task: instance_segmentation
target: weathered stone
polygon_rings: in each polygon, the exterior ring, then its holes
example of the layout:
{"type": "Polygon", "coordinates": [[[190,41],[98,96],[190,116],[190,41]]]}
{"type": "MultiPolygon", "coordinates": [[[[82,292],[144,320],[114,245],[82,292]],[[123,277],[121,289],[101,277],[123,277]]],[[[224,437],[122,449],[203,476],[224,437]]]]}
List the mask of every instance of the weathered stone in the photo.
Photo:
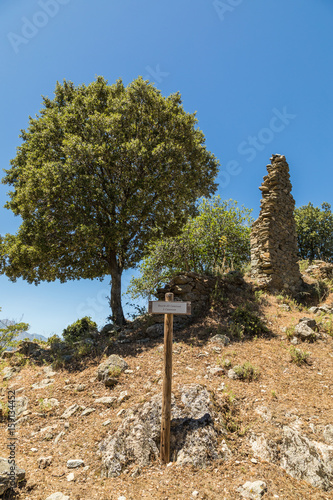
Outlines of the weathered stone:
{"type": "Polygon", "coordinates": [[[239,378],[239,377],[233,369],[230,369],[227,374],[228,378],[235,380],[239,378]]]}
{"type": "Polygon", "coordinates": [[[41,382],[33,384],[32,383],[32,388],[36,390],[37,389],[43,389],[48,386],[54,383],[54,379],[47,379],[49,378],[41,380],[41,382]]]}
{"type": "Polygon", "coordinates": [[[97,404],[102,404],[108,407],[110,407],[117,402],[117,398],[115,397],[110,397],[107,396],[96,399],[95,402],[97,404]]]}
{"type": "Polygon", "coordinates": [[[273,291],[283,291],[295,295],[301,288],[303,283],[300,272],[298,262],[297,240],[294,213],[295,202],[291,194],[292,187],[290,182],[289,167],[284,156],[280,155],[272,155],[271,164],[267,165],[268,175],[264,177],[264,181],[261,187],[262,195],[260,216],[253,224],[251,235],[251,254],[252,276],[258,283],[260,287],[269,289],[273,291]]]}
{"type": "MultiPolygon", "coordinates": [[[[224,442],[218,450],[217,441],[217,432],[214,426],[214,419],[208,391],[201,386],[195,385],[181,387],[181,407],[177,405],[174,397],[172,397],[171,444],[171,453],[174,461],[180,464],[190,464],[200,467],[204,467],[213,460],[220,458],[227,459],[231,453],[224,442]]],[[[102,442],[99,447],[102,454],[102,475],[106,477],[116,477],[130,464],[134,462],[140,467],[148,466],[152,460],[157,459],[159,454],[162,397],[158,394],[145,404],[130,411],[117,431],[102,442]]]]}
{"type": "Polygon", "coordinates": [[[252,500],[261,500],[261,499],[267,490],[267,486],[265,482],[259,480],[253,482],[247,481],[244,485],[237,489],[237,490],[243,498],[249,499],[252,500]]]}
{"type": "Polygon", "coordinates": [[[8,463],[8,458],[0,458],[0,495],[3,495],[4,492],[10,488],[12,484],[20,482],[24,480],[25,476],[25,471],[16,465],[15,464],[15,468],[14,475],[11,471],[11,464],[8,463]]]}
{"type": "Polygon", "coordinates": [[[18,371],[17,367],[12,367],[8,366],[10,367],[5,367],[2,372],[3,372],[3,380],[6,381],[10,380],[18,371]]]}
{"type": "Polygon", "coordinates": [[[61,493],[62,492],[55,492],[46,498],[45,500],[70,500],[70,497],[61,493]]]}
{"type": "Polygon", "coordinates": [[[106,386],[113,386],[118,382],[118,378],[121,372],[122,372],[129,368],[128,364],[120,357],[116,355],[110,355],[104,362],[100,364],[97,370],[97,376],[98,380],[102,380],[106,386]]]}
{"type": "Polygon", "coordinates": [[[155,338],[163,336],[164,332],[164,325],[162,324],[156,324],[149,326],[146,330],[146,334],[150,337],[155,338]]]}
{"type": "Polygon", "coordinates": [[[84,461],[80,459],[72,459],[67,461],[67,468],[74,468],[83,467],[84,465],[84,461]]]}
{"type": "Polygon", "coordinates": [[[220,334],[217,334],[211,338],[210,341],[216,343],[222,344],[226,346],[227,345],[230,343],[230,339],[228,336],[220,334]]]}
{"type": "Polygon", "coordinates": [[[311,341],[315,340],[319,338],[319,334],[318,334],[309,326],[308,325],[306,321],[302,321],[295,326],[294,332],[294,336],[302,340],[306,340],[311,341]]]}
{"type": "Polygon", "coordinates": [[[81,409],[81,406],[77,405],[79,404],[74,403],[74,404],[67,408],[63,414],[62,414],[60,418],[68,419],[68,418],[72,416],[81,409]]]}
{"type": "Polygon", "coordinates": [[[96,411],[94,408],[86,408],[81,414],[81,416],[87,416],[92,413],[96,411]]]}
{"type": "Polygon", "coordinates": [[[43,469],[51,465],[53,456],[49,456],[47,457],[40,457],[37,461],[37,463],[39,468],[43,469]]]}

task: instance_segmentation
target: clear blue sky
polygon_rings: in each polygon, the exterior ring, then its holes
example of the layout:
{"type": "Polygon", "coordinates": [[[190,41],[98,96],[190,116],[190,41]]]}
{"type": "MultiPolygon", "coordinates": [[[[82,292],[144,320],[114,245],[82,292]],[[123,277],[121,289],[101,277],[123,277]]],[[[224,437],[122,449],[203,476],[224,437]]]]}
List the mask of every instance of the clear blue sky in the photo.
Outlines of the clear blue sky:
{"type": "MultiPolygon", "coordinates": [[[[210,0],[95,0],[0,0],[1,103],[2,116],[1,139],[1,168],[8,168],[10,159],[15,157],[20,129],[27,127],[29,115],[34,116],[41,109],[41,95],[52,97],[56,80],[71,79],[75,84],[90,83],[98,75],[102,75],[112,83],[121,76],[126,85],[140,74],[154,82],[165,96],[177,91],[181,92],[185,111],[196,112],[200,126],[206,137],[207,148],[220,159],[219,192],[224,199],[233,198],[253,211],[255,218],[259,213],[260,193],[259,188],[272,152],[285,154],[290,166],[294,197],[298,207],[311,201],[317,206],[325,200],[333,205],[332,186],[333,174],[330,148],[333,120],[333,75],[332,64],[333,42],[333,5],[331,0],[228,0],[217,2],[210,0]]],[[[32,332],[47,335],[61,332],[68,324],[85,315],[90,315],[100,326],[104,324],[109,311],[105,297],[109,292],[109,280],[43,284],[37,287],[20,281],[12,283],[4,276],[0,276],[0,317],[30,322],[32,332]]],[[[15,233],[21,221],[4,208],[8,186],[0,185],[0,234],[15,233]]],[[[125,290],[132,272],[126,272],[123,286],[125,290]]]]}

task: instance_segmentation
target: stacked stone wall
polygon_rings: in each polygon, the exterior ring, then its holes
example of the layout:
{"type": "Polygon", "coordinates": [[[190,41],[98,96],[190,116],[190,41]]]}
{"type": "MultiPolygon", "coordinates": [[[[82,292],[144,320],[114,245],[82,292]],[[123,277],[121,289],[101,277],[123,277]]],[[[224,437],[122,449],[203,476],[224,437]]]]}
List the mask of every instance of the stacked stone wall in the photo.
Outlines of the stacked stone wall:
{"type": "Polygon", "coordinates": [[[298,293],[302,285],[302,281],[298,263],[298,254],[296,230],[294,215],[295,202],[291,193],[292,186],[290,180],[288,163],[283,155],[272,155],[271,164],[267,165],[268,175],[264,176],[264,181],[259,189],[262,191],[261,209],[259,217],[252,226],[251,241],[251,260],[252,276],[259,285],[272,291],[284,291],[290,294],[298,293]]]}

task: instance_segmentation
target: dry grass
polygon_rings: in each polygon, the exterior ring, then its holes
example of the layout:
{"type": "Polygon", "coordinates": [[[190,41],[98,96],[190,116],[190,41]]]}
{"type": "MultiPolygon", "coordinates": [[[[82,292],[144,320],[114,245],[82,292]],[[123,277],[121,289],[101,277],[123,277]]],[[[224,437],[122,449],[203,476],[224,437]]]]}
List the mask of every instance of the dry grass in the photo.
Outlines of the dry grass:
{"type": "MultiPolygon", "coordinates": [[[[207,387],[217,404],[226,398],[232,410],[224,417],[228,430],[226,441],[232,452],[232,461],[212,464],[209,468],[201,470],[190,467],[180,467],[173,463],[166,467],[156,462],[135,478],[131,476],[131,470],[115,479],[100,478],[101,460],[97,453],[99,443],[106,435],[115,431],[122,421],[119,411],[151,399],[152,395],[161,392],[162,340],[154,340],[144,344],[137,342],[140,332],[133,332],[131,344],[112,344],[107,354],[117,353],[125,359],[133,373],[121,374],[117,385],[108,389],[95,378],[96,368],[103,358],[90,358],[79,371],[60,370],[55,378],[55,383],[42,390],[33,390],[30,385],[46,377],[41,367],[27,365],[8,383],[2,382],[1,399],[6,402],[8,388],[24,388],[22,394],[29,398],[29,418],[18,427],[17,464],[26,470],[26,483],[11,497],[20,500],[43,500],[53,492],[59,491],[70,496],[70,500],[117,500],[122,494],[128,500],[148,499],[171,500],[189,500],[193,491],[199,491],[198,499],[240,499],[235,489],[249,480],[264,480],[269,488],[264,499],[297,500],[333,499],[333,492],[323,492],[289,476],[279,467],[260,460],[256,463],[250,462],[253,457],[247,438],[250,432],[271,431],[265,420],[256,410],[269,411],[274,421],[287,424],[300,417],[302,433],[313,439],[319,439],[308,424],[313,423],[319,428],[333,422],[333,391],[332,382],[333,340],[331,336],[312,344],[300,346],[311,353],[308,363],[300,366],[290,362],[290,343],[282,329],[296,323],[300,317],[312,315],[291,304],[291,311],[282,310],[276,297],[260,295],[255,299],[248,289],[240,296],[239,292],[231,293],[221,306],[216,302],[204,318],[174,335],[173,376],[173,389],[177,392],[177,385],[187,383],[199,383],[207,387]],[[209,339],[214,333],[226,331],[227,320],[234,309],[250,300],[270,330],[265,336],[234,341],[216,353],[209,339]],[[258,368],[260,375],[256,380],[231,380],[225,375],[209,376],[207,366],[223,365],[225,359],[229,359],[232,366],[248,363],[258,368]],[[82,418],[79,412],[68,419],[69,427],[65,428],[65,421],[59,417],[73,403],[97,409],[91,414],[82,418]],[[95,403],[95,398],[109,395],[117,396],[124,390],[128,391],[129,399],[111,409],[95,403]],[[66,478],[70,471],[66,466],[67,459],[82,458],[89,469],[74,470],[75,480],[69,483],[66,478]],[[41,399],[53,397],[59,400],[60,406],[51,410],[43,408],[41,399]],[[38,469],[37,458],[53,455],[52,465],[45,469],[38,469]],[[57,426],[47,440],[41,430],[48,426],[57,426]],[[64,436],[54,445],[55,435],[64,430],[64,436]],[[74,389],[79,384],[86,384],[86,389],[80,393],[74,389]],[[222,382],[226,383],[224,391],[218,390],[222,382]],[[110,419],[111,423],[106,426],[102,424],[110,419]]],[[[2,421],[0,437],[0,456],[7,457],[7,423],[2,421]]]]}

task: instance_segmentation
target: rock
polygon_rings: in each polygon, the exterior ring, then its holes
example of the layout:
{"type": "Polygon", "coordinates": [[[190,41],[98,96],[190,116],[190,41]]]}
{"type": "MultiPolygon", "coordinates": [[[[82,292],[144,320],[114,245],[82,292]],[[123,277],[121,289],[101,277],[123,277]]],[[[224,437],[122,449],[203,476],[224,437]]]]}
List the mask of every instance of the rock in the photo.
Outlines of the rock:
{"type": "Polygon", "coordinates": [[[119,396],[117,402],[120,404],[124,401],[128,399],[129,399],[128,391],[122,391],[119,396]]]}
{"type": "Polygon", "coordinates": [[[316,331],[318,329],[317,325],[316,320],[306,317],[302,317],[304,318],[299,319],[299,323],[305,324],[309,327],[316,331]]]}
{"type": "Polygon", "coordinates": [[[220,366],[216,366],[214,367],[210,367],[208,373],[209,371],[209,374],[214,376],[216,375],[220,375],[224,374],[224,370],[220,366]]]}
{"type": "Polygon", "coordinates": [[[58,428],[58,425],[52,425],[41,429],[40,432],[41,435],[44,440],[52,440],[56,433],[56,429],[58,428]]]}
{"type": "Polygon", "coordinates": [[[309,312],[315,314],[319,311],[319,308],[315,306],[309,308],[309,312]]]}
{"type": "Polygon", "coordinates": [[[75,477],[74,473],[73,472],[69,473],[66,477],[67,481],[72,482],[70,481],[74,481],[75,477]]]}
{"type": "Polygon", "coordinates": [[[325,442],[331,445],[333,445],[333,425],[330,424],[325,427],[323,434],[325,442]]]}
{"type": "MultiPolygon", "coordinates": [[[[177,405],[174,397],[172,397],[171,444],[172,455],[178,465],[189,464],[199,467],[204,467],[213,460],[229,457],[230,452],[225,443],[218,451],[217,442],[217,432],[214,426],[214,417],[209,395],[206,389],[199,385],[181,386],[181,406],[177,405]]],[[[148,466],[151,461],[159,457],[162,396],[156,395],[148,402],[130,411],[116,432],[101,442],[99,446],[102,456],[102,477],[116,477],[133,462],[140,467],[148,466]]]]}
{"type": "Polygon", "coordinates": [[[51,456],[47,456],[49,457],[40,457],[37,461],[38,467],[42,469],[44,469],[49,466],[52,462],[53,457],[51,456]]]}
{"type": "Polygon", "coordinates": [[[122,372],[129,368],[128,364],[120,357],[116,355],[112,355],[107,358],[104,362],[100,364],[97,370],[97,376],[98,380],[102,380],[106,386],[113,386],[118,382],[118,378],[121,372],[122,372]]]}
{"type": "Polygon", "coordinates": [[[225,335],[219,334],[217,334],[211,338],[210,341],[216,343],[222,344],[225,346],[229,344],[230,342],[230,338],[225,335]]]}
{"type": "MultiPolygon", "coordinates": [[[[313,341],[319,338],[319,334],[317,334],[309,325],[308,327],[307,321],[302,321],[295,326],[294,332],[294,336],[302,340],[313,341]]],[[[313,321],[315,320],[310,320],[313,321]]]]}
{"type": "Polygon", "coordinates": [[[265,482],[259,480],[252,482],[248,481],[242,486],[237,489],[237,490],[243,498],[245,498],[253,500],[260,500],[267,490],[267,487],[265,482]]]}
{"type": "Polygon", "coordinates": [[[84,461],[80,459],[72,459],[67,461],[67,468],[77,468],[82,466],[83,468],[84,464],[84,461]]]}
{"type": "Polygon", "coordinates": [[[228,378],[235,380],[240,378],[239,377],[233,369],[229,369],[227,374],[228,378]]]}
{"type": "Polygon", "coordinates": [[[85,384],[79,384],[75,386],[74,390],[78,392],[81,392],[85,390],[86,386],[85,384]]]}
{"type": "Polygon", "coordinates": [[[18,368],[16,367],[12,367],[8,366],[10,367],[5,367],[2,372],[3,374],[3,380],[6,381],[10,380],[18,371],[18,368]]]}
{"type": "Polygon", "coordinates": [[[54,379],[52,379],[46,378],[48,379],[43,379],[42,381],[38,383],[32,384],[32,388],[35,389],[43,389],[48,386],[54,383],[54,379]]]}
{"type": "Polygon", "coordinates": [[[146,333],[149,337],[154,338],[162,337],[164,334],[164,325],[162,324],[156,324],[150,326],[146,329],[146,333]]]}
{"type": "Polygon", "coordinates": [[[323,443],[309,440],[306,436],[301,435],[299,431],[288,426],[284,426],[281,435],[277,441],[267,440],[264,435],[252,437],[251,444],[254,454],[264,460],[280,465],[289,474],[296,479],[301,479],[311,484],[312,486],[320,488],[326,491],[332,489],[333,483],[333,446],[323,443]]]}
{"type": "Polygon", "coordinates": [[[59,406],[59,401],[55,398],[44,398],[42,401],[42,405],[47,409],[51,409],[59,406]]]}
{"type": "Polygon", "coordinates": [[[96,412],[95,408],[86,408],[81,414],[81,416],[86,416],[94,412],[95,410],[96,412]]]}
{"type": "Polygon", "coordinates": [[[54,441],[54,445],[57,445],[59,441],[61,438],[62,437],[66,434],[65,433],[64,431],[61,431],[56,437],[54,441]]]}
{"type": "Polygon", "coordinates": [[[82,409],[82,407],[75,403],[74,404],[67,408],[63,414],[62,414],[60,418],[68,419],[68,418],[72,416],[81,409],[82,409]]]}
{"type": "Polygon", "coordinates": [[[56,492],[47,497],[45,500],[70,500],[70,497],[65,495],[60,492],[56,492]]]}
{"type": "Polygon", "coordinates": [[[43,370],[45,374],[48,377],[46,378],[51,378],[57,375],[57,372],[54,371],[51,366],[47,366],[43,368],[43,370]]]}
{"type": "Polygon", "coordinates": [[[116,403],[117,399],[116,397],[112,397],[104,396],[106,397],[102,397],[95,400],[95,403],[99,404],[97,403],[103,404],[108,407],[110,407],[114,404],[116,403]]]}
{"type": "Polygon", "coordinates": [[[25,479],[25,471],[16,465],[15,466],[15,470],[11,470],[12,465],[8,463],[8,458],[0,458],[0,495],[1,495],[10,488],[25,479]]]}

